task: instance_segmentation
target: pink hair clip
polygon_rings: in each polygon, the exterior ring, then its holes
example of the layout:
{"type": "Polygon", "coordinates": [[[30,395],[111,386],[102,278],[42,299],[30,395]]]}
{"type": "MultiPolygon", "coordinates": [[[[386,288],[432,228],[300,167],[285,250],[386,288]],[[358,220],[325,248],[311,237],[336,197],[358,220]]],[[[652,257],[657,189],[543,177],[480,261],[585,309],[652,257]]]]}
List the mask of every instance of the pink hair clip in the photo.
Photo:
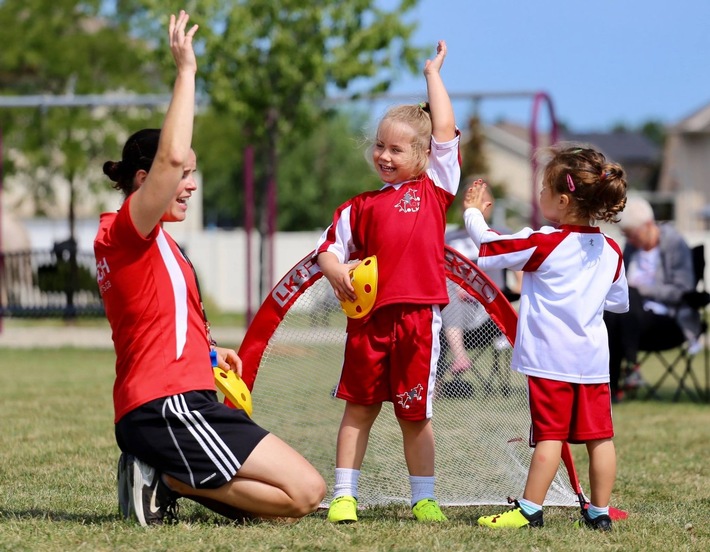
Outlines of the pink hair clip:
{"type": "Polygon", "coordinates": [[[576,188],[576,187],[572,178],[570,174],[568,173],[566,177],[568,187],[570,192],[574,192],[576,188]]]}

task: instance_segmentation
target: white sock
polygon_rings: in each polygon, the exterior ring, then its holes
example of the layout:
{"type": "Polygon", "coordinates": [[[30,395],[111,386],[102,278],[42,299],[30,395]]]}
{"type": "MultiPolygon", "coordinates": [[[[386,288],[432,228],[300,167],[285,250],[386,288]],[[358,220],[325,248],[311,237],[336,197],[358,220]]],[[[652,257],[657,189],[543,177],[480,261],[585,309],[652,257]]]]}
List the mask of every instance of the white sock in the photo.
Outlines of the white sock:
{"type": "Polygon", "coordinates": [[[409,478],[412,496],[411,501],[412,507],[418,502],[423,499],[429,498],[434,499],[435,476],[414,476],[410,475],[409,478]]]}
{"type": "Polygon", "coordinates": [[[345,468],[335,468],[335,482],[333,490],[333,498],[337,498],[343,496],[351,496],[357,498],[358,494],[358,481],[360,474],[360,470],[345,468]]]}

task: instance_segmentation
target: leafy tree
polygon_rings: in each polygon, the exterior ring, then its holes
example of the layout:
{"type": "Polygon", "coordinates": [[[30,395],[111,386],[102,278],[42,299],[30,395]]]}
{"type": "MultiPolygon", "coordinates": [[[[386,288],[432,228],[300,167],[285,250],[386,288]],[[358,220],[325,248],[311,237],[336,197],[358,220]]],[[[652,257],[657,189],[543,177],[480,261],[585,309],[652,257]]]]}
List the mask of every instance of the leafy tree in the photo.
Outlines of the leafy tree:
{"type": "MultiPolygon", "coordinates": [[[[303,231],[326,226],[334,209],[349,197],[367,189],[376,189],[380,184],[366,153],[365,132],[368,122],[368,113],[344,111],[323,119],[309,135],[281,154],[279,165],[279,193],[283,199],[278,209],[278,228],[283,231],[303,231]]],[[[232,184],[243,180],[243,150],[246,144],[241,135],[239,124],[232,120],[219,124],[219,115],[211,111],[198,119],[194,142],[198,157],[198,164],[205,180],[203,191],[205,224],[226,227],[242,226],[244,222],[244,189],[232,184]]],[[[264,167],[254,167],[258,175],[264,175],[264,167]]]]}
{"type": "MultiPolygon", "coordinates": [[[[276,195],[277,159],[308,137],[324,117],[332,116],[324,106],[328,93],[340,92],[355,95],[387,91],[401,69],[416,70],[421,62],[424,53],[408,44],[416,25],[405,21],[407,13],[417,4],[416,0],[401,0],[393,10],[380,9],[375,0],[322,0],[318,2],[258,0],[227,2],[223,0],[203,0],[195,14],[196,21],[202,25],[199,41],[204,53],[200,58],[200,75],[211,106],[221,117],[238,121],[241,125],[243,140],[255,148],[257,164],[261,169],[257,188],[261,214],[260,232],[268,237],[274,228],[268,228],[267,199],[276,195]]],[[[139,28],[150,29],[152,14],[162,7],[158,0],[130,1],[139,28]],[[140,4],[148,10],[141,12],[140,4]]]]}
{"type": "Polygon", "coordinates": [[[125,25],[117,25],[114,20],[106,18],[105,2],[100,0],[7,0],[0,3],[0,23],[3,27],[3,47],[0,53],[0,90],[5,94],[58,94],[73,92],[80,94],[93,93],[128,87],[133,90],[147,90],[155,86],[156,82],[144,81],[145,74],[136,70],[145,65],[146,45],[134,40],[125,25]]]}
{"type": "Polygon", "coordinates": [[[667,133],[666,127],[662,122],[655,120],[650,120],[639,126],[639,131],[647,138],[661,148],[664,146],[667,133]]]}
{"type": "MultiPolygon", "coordinates": [[[[227,188],[242,171],[239,162],[245,143],[256,147],[261,203],[268,183],[276,180],[276,158],[300,144],[324,119],[333,115],[324,107],[327,94],[339,90],[354,95],[386,91],[401,70],[418,69],[423,53],[408,44],[415,25],[405,22],[405,16],[416,4],[416,0],[402,0],[393,10],[380,9],[373,0],[302,2],[293,0],[236,2],[205,0],[192,14],[201,27],[196,46],[200,55],[200,90],[210,106],[197,119],[196,144],[208,146],[201,149],[201,166],[210,173],[211,187],[223,191],[216,196],[231,195],[227,188]]],[[[0,55],[0,94],[95,94],[119,90],[138,92],[168,90],[172,66],[164,44],[166,9],[158,0],[55,0],[2,1],[0,2],[0,22],[4,26],[6,44],[0,55]]],[[[26,108],[1,111],[0,118],[7,145],[17,153],[6,167],[11,174],[18,163],[25,173],[34,171],[28,181],[28,198],[40,213],[56,208],[52,182],[67,169],[72,187],[87,177],[87,169],[101,165],[92,155],[115,150],[129,130],[114,133],[131,113],[111,113],[108,118],[120,124],[103,124],[107,111],[26,108]]],[[[141,126],[156,123],[159,119],[142,110],[141,126]]]]}
{"type": "MultiPolygon", "coordinates": [[[[286,188],[296,183],[285,184],[281,174],[277,174],[277,159],[296,149],[303,151],[302,145],[321,121],[334,115],[324,107],[328,92],[345,91],[354,94],[386,91],[402,67],[413,71],[421,65],[422,51],[407,44],[415,26],[404,22],[404,15],[416,5],[416,0],[403,0],[392,12],[380,9],[373,0],[342,1],[332,0],[310,3],[293,0],[278,2],[269,0],[229,3],[214,1],[201,3],[200,12],[207,25],[203,28],[205,45],[200,69],[212,109],[221,116],[241,125],[242,144],[249,143],[255,147],[257,159],[258,201],[262,207],[261,232],[267,234],[265,210],[269,187],[278,182],[280,198],[289,191],[279,222],[293,228],[300,216],[292,203],[297,197],[308,197],[313,190],[286,188]]],[[[295,181],[304,184],[309,179],[295,181]]]]}
{"type": "Polygon", "coordinates": [[[612,126],[611,133],[617,133],[638,132],[647,138],[656,145],[662,147],[665,142],[666,134],[667,133],[665,125],[661,122],[657,120],[649,120],[635,127],[630,127],[623,123],[617,123],[612,126]]]}
{"type": "MultiPolygon", "coordinates": [[[[459,192],[459,206],[467,185],[475,178],[485,178],[494,198],[499,199],[503,198],[507,195],[505,182],[493,181],[489,177],[490,166],[484,150],[486,140],[483,123],[478,114],[473,114],[468,121],[468,127],[461,144],[462,168],[459,192]]],[[[461,225],[461,212],[460,208],[453,208],[447,212],[447,221],[452,224],[461,225]]]]}
{"type": "MultiPolygon", "coordinates": [[[[242,205],[242,155],[246,144],[256,147],[258,199],[263,211],[268,184],[277,181],[276,167],[279,157],[289,161],[282,167],[288,201],[283,201],[279,225],[290,229],[323,223],[322,214],[314,212],[312,199],[324,199],[310,175],[320,174],[330,188],[344,182],[345,192],[325,195],[342,200],[350,182],[361,189],[361,178],[330,177],[360,164],[363,154],[343,144],[349,122],[324,106],[327,95],[342,93],[354,96],[386,91],[401,71],[419,70],[424,52],[408,44],[416,24],[405,21],[417,0],[402,0],[391,10],[380,9],[374,0],[325,0],[319,3],[261,0],[235,2],[204,0],[191,14],[201,26],[196,45],[200,59],[199,88],[206,105],[197,117],[195,143],[200,155],[200,165],[209,184],[205,187],[208,221],[237,225],[242,220],[234,205],[242,205]],[[315,159],[306,152],[310,143],[322,154],[315,159]],[[324,162],[323,152],[338,162],[324,162]],[[309,138],[315,128],[324,134],[309,138]],[[305,216],[297,214],[301,206],[308,210],[305,216]],[[311,172],[302,165],[314,162],[311,172]]],[[[166,9],[158,0],[56,0],[0,1],[0,21],[5,29],[6,48],[0,54],[0,94],[99,94],[107,91],[128,90],[132,92],[167,91],[172,78],[172,63],[164,44],[166,9]]],[[[105,180],[97,173],[108,151],[116,151],[136,123],[130,123],[132,115],[141,118],[140,127],[159,123],[159,115],[146,110],[122,110],[57,108],[43,109],[27,108],[0,111],[7,146],[15,152],[6,167],[11,174],[17,167],[26,175],[27,197],[41,214],[57,208],[53,181],[63,176],[73,194],[92,194],[91,182],[105,187],[105,180]]]]}
{"type": "Polygon", "coordinates": [[[381,183],[367,154],[367,138],[362,130],[367,126],[367,114],[344,112],[322,122],[311,136],[296,145],[282,156],[280,164],[279,193],[288,199],[288,209],[279,209],[278,227],[285,230],[310,230],[324,227],[330,224],[332,214],[337,207],[350,197],[367,190],[380,188],[381,183]]]}
{"type": "MultiPolygon", "coordinates": [[[[0,95],[25,95],[98,94],[108,91],[127,90],[138,92],[154,89],[159,82],[150,77],[154,64],[149,44],[137,40],[130,35],[128,26],[106,18],[106,2],[99,0],[12,0],[0,2],[0,24],[3,29],[4,44],[0,56],[0,95]]],[[[24,177],[17,180],[27,191],[25,201],[30,201],[38,214],[56,212],[55,186],[62,181],[69,189],[70,233],[73,237],[74,196],[78,193],[92,193],[90,183],[97,183],[97,168],[106,151],[114,150],[125,134],[119,119],[128,118],[129,114],[115,115],[100,108],[82,110],[66,107],[26,107],[0,110],[0,124],[3,129],[5,148],[9,152],[5,166],[6,175],[21,171],[24,177]]]]}

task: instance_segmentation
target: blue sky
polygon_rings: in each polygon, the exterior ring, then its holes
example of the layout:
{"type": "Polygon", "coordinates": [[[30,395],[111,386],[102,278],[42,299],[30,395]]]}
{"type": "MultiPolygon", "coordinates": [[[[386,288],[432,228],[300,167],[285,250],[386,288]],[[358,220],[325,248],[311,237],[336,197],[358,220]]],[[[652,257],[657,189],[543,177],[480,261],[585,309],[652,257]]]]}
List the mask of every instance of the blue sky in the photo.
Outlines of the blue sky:
{"type": "MultiPolygon", "coordinates": [[[[414,39],[417,45],[430,46],[433,56],[438,38],[446,40],[449,50],[442,74],[450,92],[546,91],[552,98],[558,118],[576,132],[607,130],[617,122],[634,127],[651,119],[672,125],[710,102],[710,0],[592,0],[585,2],[557,0],[421,0],[412,17],[420,23],[414,39]]],[[[530,120],[531,101],[524,99],[484,100],[479,106],[485,120],[504,118],[526,123],[530,120]]],[[[391,92],[422,95],[425,89],[422,76],[404,76],[391,92]]],[[[470,109],[470,101],[454,103],[460,125],[470,109]]],[[[381,5],[390,6],[394,0],[382,0],[381,5]]]]}

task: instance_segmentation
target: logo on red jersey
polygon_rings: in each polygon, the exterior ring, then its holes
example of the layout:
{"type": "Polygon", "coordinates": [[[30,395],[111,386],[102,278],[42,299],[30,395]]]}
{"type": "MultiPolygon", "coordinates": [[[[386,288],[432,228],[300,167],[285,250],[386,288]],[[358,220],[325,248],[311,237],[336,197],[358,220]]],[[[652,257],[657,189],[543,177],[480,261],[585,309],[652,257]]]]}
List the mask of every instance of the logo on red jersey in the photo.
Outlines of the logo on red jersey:
{"type": "Polygon", "coordinates": [[[107,278],[110,273],[110,269],[105,256],[101,260],[96,260],[97,276],[97,281],[99,286],[99,290],[102,295],[106,291],[111,287],[111,282],[107,278]]]}
{"type": "Polygon", "coordinates": [[[419,211],[420,206],[421,198],[417,197],[417,189],[407,188],[402,198],[395,205],[399,212],[410,213],[414,213],[419,211]]]}

